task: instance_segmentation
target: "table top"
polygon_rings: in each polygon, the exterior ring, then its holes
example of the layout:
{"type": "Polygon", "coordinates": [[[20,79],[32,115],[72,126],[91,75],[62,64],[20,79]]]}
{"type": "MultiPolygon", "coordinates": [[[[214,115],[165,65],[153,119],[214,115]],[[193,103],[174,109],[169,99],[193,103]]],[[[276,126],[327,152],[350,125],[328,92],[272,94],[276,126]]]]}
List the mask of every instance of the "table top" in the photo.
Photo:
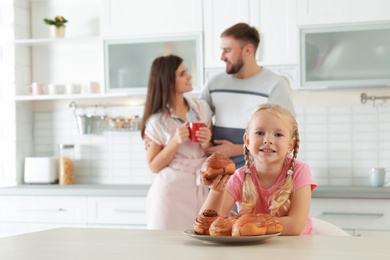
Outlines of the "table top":
{"type": "Polygon", "coordinates": [[[106,259],[112,260],[123,259],[183,259],[187,260],[192,259],[200,260],[213,259],[238,259],[258,257],[258,259],[312,259],[388,259],[390,252],[390,238],[358,237],[314,236],[277,236],[257,243],[229,245],[206,243],[186,235],[181,231],[115,229],[97,228],[58,228],[38,232],[3,238],[0,239],[0,253],[1,259],[14,260],[40,260],[53,259],[58,260],[67,259],[91,259],[95,260],[106,259]]]}

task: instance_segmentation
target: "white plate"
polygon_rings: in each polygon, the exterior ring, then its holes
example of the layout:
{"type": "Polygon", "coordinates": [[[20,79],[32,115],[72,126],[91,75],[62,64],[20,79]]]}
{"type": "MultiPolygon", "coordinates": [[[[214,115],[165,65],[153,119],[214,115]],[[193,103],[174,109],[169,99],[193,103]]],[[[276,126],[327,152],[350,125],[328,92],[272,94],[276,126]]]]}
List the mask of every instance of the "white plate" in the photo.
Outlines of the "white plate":
{"type": "Polygon", "coordinates": [[[196,234],[193,230],[185,230],[184,234],[196,239],[206,242],[212,243],[225,244],[230,244],[251,243],[258,242],[277,236],[279,236],[281,233],[257,236],[218,236],[200,235],[196,234]]]}

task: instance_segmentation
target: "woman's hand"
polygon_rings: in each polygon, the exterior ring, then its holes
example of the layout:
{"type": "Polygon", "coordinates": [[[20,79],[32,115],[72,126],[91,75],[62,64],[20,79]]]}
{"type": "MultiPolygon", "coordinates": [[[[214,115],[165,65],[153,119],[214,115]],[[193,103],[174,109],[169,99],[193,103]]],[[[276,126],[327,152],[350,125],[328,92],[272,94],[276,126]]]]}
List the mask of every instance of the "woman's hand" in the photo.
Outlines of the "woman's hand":
{"type": "Polygon", "coordinates": [[[203,149],[210,147],[212,145],[211,142],[212,134],[211,130],[207,127],[202,127],[198,130],[196,131],[196,135],[198,138],[200,144],[203,149]]]}
{"type": "Polygon", "coordinates": [[[190,133],[188,125],[188,121],[187,123],[180,125],[176,130],[174,135],[172,139],[176,144],[181,144],[189,140],[190,133]]]}

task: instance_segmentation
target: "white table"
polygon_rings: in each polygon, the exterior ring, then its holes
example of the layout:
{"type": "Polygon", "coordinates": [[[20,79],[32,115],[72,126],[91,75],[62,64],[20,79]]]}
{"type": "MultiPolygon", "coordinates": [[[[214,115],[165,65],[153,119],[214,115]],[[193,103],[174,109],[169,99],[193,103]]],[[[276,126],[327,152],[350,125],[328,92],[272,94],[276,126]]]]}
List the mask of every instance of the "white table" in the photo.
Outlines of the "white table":
{"type": "Polygon", "coordinates": [[[59,228],[44,231],[0,239],[0,259],[9,260],[60,260],[64,259],[71,260],[77,259],[94,260],[106,259],[111,260],[124,259],[128,260],[161,259],[206,260],[235,259],[264,259],[268,260],[279,259],[367,259],[390,259],[390,238],[349,237],[313,236],[274,237],[257,244],[239,245],[222,245],[206,243],[187,236],[180,231],[161,231],[117,229],[79,228],[59,228]]]}

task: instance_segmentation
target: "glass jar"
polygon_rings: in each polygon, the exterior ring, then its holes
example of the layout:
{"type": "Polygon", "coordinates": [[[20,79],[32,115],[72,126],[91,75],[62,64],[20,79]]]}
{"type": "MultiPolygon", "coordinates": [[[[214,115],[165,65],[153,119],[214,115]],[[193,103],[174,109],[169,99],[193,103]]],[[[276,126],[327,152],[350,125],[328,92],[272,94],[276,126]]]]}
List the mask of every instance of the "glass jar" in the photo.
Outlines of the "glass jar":
{"type": "Polygon", "coordinates": [[[134,117],[131,121],[131,129],[134,130],[139,130],[140,128],[140,122],[141,124],[140,120],[139,115],[134,115],[134,117]]]}
{"type": "Polygon", "coordinates": [[[73,184],[75,183],[74,166],[74,145],[70,145],[60,144],[59,147],[59,183],[62,185],[73,184]]]}

